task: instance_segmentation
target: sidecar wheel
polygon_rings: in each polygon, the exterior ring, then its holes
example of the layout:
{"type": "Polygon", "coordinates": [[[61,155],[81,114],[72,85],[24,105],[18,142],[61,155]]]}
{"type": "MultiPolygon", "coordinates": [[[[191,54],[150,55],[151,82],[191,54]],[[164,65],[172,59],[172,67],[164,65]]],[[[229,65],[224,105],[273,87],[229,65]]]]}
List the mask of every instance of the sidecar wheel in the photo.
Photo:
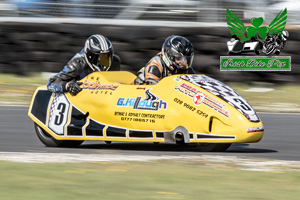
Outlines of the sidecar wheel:
{"type": "Polygon", "coordinates": [[[223,152],[227,150],[231,145],[231,143],[204,143],[200,143],[196,145],[197,149],[202,152],[223,152]]]}
{"type": "Polygon", "coordinates": [[[34,127],[37,135],[41,142],[47,146],[48,147],[76,147],[83,143],[83,141],[79,140],[57,140],[50,135],[48,133],[35,123],[34,122],[34,127]]]}

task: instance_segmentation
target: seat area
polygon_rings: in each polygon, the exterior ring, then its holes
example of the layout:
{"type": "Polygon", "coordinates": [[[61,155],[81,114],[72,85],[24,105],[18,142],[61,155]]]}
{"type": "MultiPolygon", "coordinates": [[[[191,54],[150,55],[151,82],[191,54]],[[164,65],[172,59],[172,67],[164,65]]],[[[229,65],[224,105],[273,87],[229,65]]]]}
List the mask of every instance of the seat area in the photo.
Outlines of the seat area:
{"type": "Polygon", "coordinates": [[[137,76],[132,73],[127,71],[111,71],[107,72],[100,72],[101,74],[107,81],[116,83],[130,85],[134,81],[136,77],[137,76]]]}

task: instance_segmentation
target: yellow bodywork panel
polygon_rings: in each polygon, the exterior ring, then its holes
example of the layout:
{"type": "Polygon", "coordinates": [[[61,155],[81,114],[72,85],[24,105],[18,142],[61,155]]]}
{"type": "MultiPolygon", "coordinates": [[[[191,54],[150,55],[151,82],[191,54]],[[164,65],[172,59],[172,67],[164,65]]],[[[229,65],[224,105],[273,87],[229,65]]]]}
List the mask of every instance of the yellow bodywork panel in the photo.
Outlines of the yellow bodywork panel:
{"type": "MultiPolygon", "coordinates": [[[[77,96],[72,96],[68,93],[64,94],[55,94],[48,91],[46,87],[39,87],[36,91],[30,106],[28,113],[32,120],[48,133],[58,140],[93,140],[116,141],[145,142],[168,142],[174,140],[176,132],[183,132],[186,143],[244,143],[257,142],[263,137],[263,126],[259,118],[254,122],[246,118],[247,114],[243,114],[242,109],[257,116],[248,103],[239,96],[229,99],[230,103],[206,90],[198,85],[176,75],[164,78],[156,85],[131,85],[136,76],[128,72],[95,72],[81,80],[83,89],[77,96]]],[[[203,80],[201,75],[185,77],[203,80]]]]}

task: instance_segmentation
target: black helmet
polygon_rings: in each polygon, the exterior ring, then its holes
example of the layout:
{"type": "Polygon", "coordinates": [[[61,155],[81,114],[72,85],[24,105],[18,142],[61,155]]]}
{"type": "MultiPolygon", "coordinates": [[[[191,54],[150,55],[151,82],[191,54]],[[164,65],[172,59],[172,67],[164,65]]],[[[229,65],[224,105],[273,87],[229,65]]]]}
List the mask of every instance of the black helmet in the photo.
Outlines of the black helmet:
{"type": "Polygon", "coordinates": [[[184,37],[175,35],[172,35],[167,38],[166,39],[162,47],[162,57],[164,62],[170,71],[175,74],[183,73],[187,73],[188,69],[191,68],[192,63],[193,61],[194,53],[194,49],[190,41],[184,37]]]}
{"type": "Polygon", "coordinates": [[[84,55],[87,62],[93,71],[106,71],[110,69],[113,53],[113,48],[111,42],[105,37],[101,35],[97,34],[90,36],[86,41],[84,49],[84,55]]]}

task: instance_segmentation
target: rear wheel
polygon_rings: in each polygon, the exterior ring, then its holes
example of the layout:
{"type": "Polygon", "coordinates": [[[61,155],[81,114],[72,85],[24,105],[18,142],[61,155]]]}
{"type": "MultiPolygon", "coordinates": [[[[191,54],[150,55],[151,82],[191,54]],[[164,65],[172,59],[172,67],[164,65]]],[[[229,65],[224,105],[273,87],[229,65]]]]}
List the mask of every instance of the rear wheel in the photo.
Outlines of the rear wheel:
{"type": "Polygon", "coordinates": [[[39,126],[35,123],[34,122],[34,127],[37,135],[41,142],[47,146],[48,147],[76,147],[83,143],[83,141],[81,140],[57,140],[49,134],[39,126]]]}
{"type": "Polygon", "coordinates": [[[200,143],[196,145],[197,149],[202,152],[223,152],[227,150],[231,145],[231,143],[200,143]]]}

